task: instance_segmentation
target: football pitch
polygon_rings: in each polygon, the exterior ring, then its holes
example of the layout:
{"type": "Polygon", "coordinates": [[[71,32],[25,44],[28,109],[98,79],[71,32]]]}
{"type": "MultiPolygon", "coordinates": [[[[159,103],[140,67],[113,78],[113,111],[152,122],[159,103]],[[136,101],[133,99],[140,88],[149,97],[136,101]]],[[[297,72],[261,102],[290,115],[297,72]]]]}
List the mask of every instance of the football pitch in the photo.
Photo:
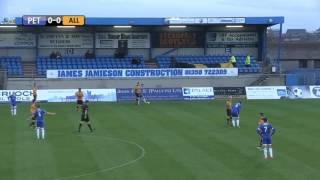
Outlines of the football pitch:
{"type": "Polygon", "coordinates": [[[319,141],[320,133],[320,124],[319,113],[320,101],[316,100],[243,101],[243,106],[240,118],[241,128],[237,129],[225,126],[225,101],[220,100],[196,102],[190,101],[153,102],[149,105],[144,104],[137,106],[132,103],[89,103],[91,121],[96,130],[91,134],[85,125],[80,133],[76,132],[81,114],[75,110],[75,104],[41,104],[46,111],[57,112],[56,116],[46,116],[46,140],[37,140],[33,129],[28,128],[29,104],[18,104],[18,116],[11,117],[7,103],[0,105],[1,120],[0,129],[0,180],[60,180],[67,179],[90,180],[232,180],[320,180],[320,145],[319,141]],[[276,129],[276,133],[273,138],[274,160],[264,160],[263,153],[255,148],[258,144],[258,137],[256,133],[259,112],[264,112],[276,129]]]}

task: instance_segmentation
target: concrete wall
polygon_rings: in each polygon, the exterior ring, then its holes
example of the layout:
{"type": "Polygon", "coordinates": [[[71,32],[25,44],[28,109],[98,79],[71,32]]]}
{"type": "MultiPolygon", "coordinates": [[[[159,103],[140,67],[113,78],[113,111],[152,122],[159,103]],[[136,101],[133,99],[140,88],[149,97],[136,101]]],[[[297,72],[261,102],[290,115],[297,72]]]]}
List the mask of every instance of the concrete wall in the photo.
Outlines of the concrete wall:
{"type": "MultiPolygon", "coordinates": [[[[256,57],[257,59],[258,55],[258,49],[256,48],[231,48],[231,52],[233,52],[230,54],[239,54],[244,55],[251,54],[249,55],[256,57]]],[[[208,55],[217,54],[221,55],[222,54],[228,54],[225,52],[225,48],[209,48],[208,47],[207,52],[208,55]]]]}
{"type": "Polygon", "coordinates": [[[299,61],[281,61],[280,64],[281,64],[281,68],[282,72],[284,72],[292,70],[299,68],[299,61]]]}
{"type": "Polygon", "coordinates": [[[49,56],[52,52],[56,52],[56,51],[60,52],[62,56],[84,56],[84,55],[88,49],[82,48],[73,48],[65,49],[67,48],[59,49],[52,49],[42,48],[38,50],[39,56],[49,56]]]}
{"type": "Polygon", "coordinates": [[[270,76],[261,84],[259,85],[264,86],[284,86],[285,84],[285,75],[281,75],[277,76],[270,76]]]}
{"type": "Polygon", "coordinates": [[[243,75],[236,77],[226,77],[204,78],[178,78],[164,79],[160,78],[156,79],[120,79],[98,80],[90,80],[86,79],[82,80],[49,80],[44,78],[40,79],[15,78],[15,79],[10,78],[7,83],[7,89],[30,89],[34,81],[35,81],[40,89],[61,89],[80,88],[78,87],[87,88],[130,88],[134,86],[138,80],[144,83],[146,88],[147,87],[159,88],[164,87],[204,87],[208,86],[217,87],[234,87],[245,86],[250,84],[256,80],[260,75],[243,75]]]}
{"type": "MultiPolygon", "coordinates": [[[[320,42],[306,43],[308,42],[283,42],[281,46],[281,59],[320,59],[320,42]]],[[[277,57],[278,44],[274,42],[268,44],[268,54],[267,56],[272,59],[278,58],[277,57]]]]}
{"type": "MultiPolygon", "coordinates": [[[[281,45],[281,59],[280,63],[281,67],[281,71],[284,73],[288,71],[299,69],[300,69],[299,64],[299,60],[307,61],[309,70],[310,68],[315,68],[314,63],[315,61],[319,61],[320,59],[320,42],[308,42],[299,41],[295,42],[283,42],[281,45]]],[[[273,41],[268,44],[268,52],[267,56],[270,60],[277,59],[278,55],[278,44],[274,41],[273,41]]]]}
{"type": "MultiPolygon", "coordinates": [[[[193,55],[204,55],[204,49],[202,48],[180,48],[168,54],[168,56],[176,56],[193,55]]],[[[153,58],[169,51],[172,48],[153,48],[152,51],[152,56],[153,58]]]]}
{"type": "Polygon", "coordinates": [[[319,61],[320,60],[315,60],[309,59],[311,60],[302,59],[298,59],[296,60],[283,60],[280,62],[282,70],[282,72],[285,72],[298,69],[311,69],[309,68],[313,69],[318,67],[315,67],[315,61],[319,61]],[[303,68],[299,67],[299,62],[300,60],[303,61],[307,61],[307,68],[303,68]]]}

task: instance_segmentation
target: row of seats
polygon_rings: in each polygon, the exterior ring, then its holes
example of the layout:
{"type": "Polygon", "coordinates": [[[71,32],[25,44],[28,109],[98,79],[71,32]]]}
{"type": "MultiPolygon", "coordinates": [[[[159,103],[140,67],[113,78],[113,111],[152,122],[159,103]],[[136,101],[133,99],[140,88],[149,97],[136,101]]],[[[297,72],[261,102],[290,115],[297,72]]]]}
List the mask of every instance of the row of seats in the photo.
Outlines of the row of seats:
{"type": "Polygon", "coordinates": [[[134,68],[134,69],[139,68],[146,68],[145,65],[143,57],[139,56],[139,57],[135,56],[123,58],[114,58],[110,56],[111,57],[98,57],[94,59],[86,59],[82,57],[65,57],[61,59],[51,59],[47,57],[39,57],[37,60],[37,67],[38,75],[45,75],[47,69],[96,69],[100,68],[111,69],[121,69],[121,68],[125,69],[134,68]],[[134,58],[140,59],[140,63],[138,64],[133,64],[132,62],[134,58]]]}
{"type": "MultiPolygon", "coordinates": [[[[215,64],[225,63],[229,62],[230,58],[230,56],[220,55],[216,56],[175,56],[175,58],[176,62],[180,63],[197,64],[206,64],[210,65],[215,64]]],[[[239,72],[242,73],[257,73],[261,72],[261,68],[254,57],[251,57],[251,67],[245,67],[245,64],[246,56],[242,55],[243,56],[239,55],[240,56],[235,56],[237,60],[237,67],[239,68],[239,72]]],[[[172,58],[171,56],[160,56],[156,58],[160,68],[169,68],[171,64],[172,58]]]]}
{"type": "MultiPolygon", "coordinates": [[[[95,58],[86,58],[82,56],[64,56],[66,57],[55,59],[56,60],[64,60],[68,61],[73,60],[80,61],[78,60],[82,61],[81,60],[85,61],[100,60],[98,61],[103,60],[108,60],[112,61],[110,60],[119,61],[125,61],[132,60],[134,58],[142,58],[142,56],[129,56],[122,58],[116,58],[113,56],[101,56],[101,57],[99,56],[95,58]]],[[[39,55],[38,60],[53,60],[49,57],[45,56],[40,56],[39,55]]]]}
{"type": "Polygon", "coordinates": [[[0,58],[1,69],[3,69],[7,71],[7,75],[10,77],[18,76],[22,76],[23,74],[22,62],[21,57],[13,56],[4,56],[0,58]]]}

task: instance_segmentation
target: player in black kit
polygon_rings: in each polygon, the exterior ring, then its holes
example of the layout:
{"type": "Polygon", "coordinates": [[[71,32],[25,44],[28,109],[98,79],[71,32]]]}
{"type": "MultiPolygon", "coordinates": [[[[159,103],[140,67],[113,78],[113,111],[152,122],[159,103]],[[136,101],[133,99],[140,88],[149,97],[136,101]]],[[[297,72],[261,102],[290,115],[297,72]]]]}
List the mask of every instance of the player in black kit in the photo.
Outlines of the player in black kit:
{"type": "Polygon", "coordinates": [[[89,128],[92,133],[93,131],[93,129],[90,123],[90,120],[88,111],[89,107],[88,109],[88,102],[90,101],[86,100],[82,107],[82,111],[81,118],[79,125],[78,132],[80,132],[82,125],[82,124],[86,123],[89,128]]]}

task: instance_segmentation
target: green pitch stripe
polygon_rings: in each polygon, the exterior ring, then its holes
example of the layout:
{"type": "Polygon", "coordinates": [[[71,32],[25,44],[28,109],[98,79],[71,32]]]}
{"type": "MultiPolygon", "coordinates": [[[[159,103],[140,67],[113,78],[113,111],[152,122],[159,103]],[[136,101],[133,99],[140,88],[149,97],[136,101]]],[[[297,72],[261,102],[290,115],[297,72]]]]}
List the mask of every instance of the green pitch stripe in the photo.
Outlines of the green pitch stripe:
{"type": "MultiPolygon", "coordinates": [[[[211,124],[212,132],[200,132],[203,131],[201,127],[194,126],[193,124],[189,123],[191,121],[184,121],[180,124],[183,128],[188,129],[192,128],[199,132],[197,132],[198,136],[191,135],[187,132],[182,133],[181,136],[185,137],[190,140],[190,143],[192,143],[199,148],[206,152],[208,152],[212,159],[218,161],[226,166],[227,169],[232,172],[233,178],[239,177],[243,177],[245,179],[253,179],[252,169],[253,169],[263,176],[264,175],[268,175],[269,172],[265,172],[263,169],[262,154],[260,155],[255,148],[256,139],[238,138],[238,133],[242,133],[242,129],[235,129],[229,128],[224,130],[227,132],[222,132],[220,131],[216,132],[213,124],[211,124]],[[243,144],[250,144],[250,142],[255,145],[249,147],[247,146],[243,146],[243,144]],[[249,169],[250,165],[254,165],[255,166],[249,169]],[[233,163],[228,162],[233,160],[233,163]],[[246,166],[242,165],[246,164],[246,166]]],[[[282,172],[273,172],[274,177],[282,178],[283,180],[284,176],[281,173],[282,172]]],[[[187,112],[185,116],[188,117],[192,117],[193,114],[187,112]]],[[[200,118],[197,123],[204,123],[200,118]]],[[[225,178],[228,178],[224,175],[221,175],[225,178]]]]}
{"type": "Polygon", "coordinates": [[[132,134],[131,136],[140,138],[137,142],[143,146],[146,150],[146,157],[139,162],[147,173],[151,179],[193,179],[193,175],[188,167],[177,158],[175,153],[172,153],[175,147],[171,147],[166,145],[163,145],[160,141],[168,142],[171,137],[166,138],[166,132],[158,132],[162,130],[155,126],[153,119],[146,117],[146,110],[150,108],[145,109],[132,105],[121,106],[118,112],[115,112],[118,118],[123,121],[128,126],[133,130],[127,134],[132,134]],[[158,139],[153,139],[154,135],[158,135],[162,138],[158,139]],[[125,114],[127,113],[132,115],[129,117],[125,114]],[[154,127],[151,127],[152,124],[154,127]]]}
{"type": "MultiPolygon", "coordinates": [[[[15,158],[14,162],[15,166],[14,179],[19,180],[23,179],[26,180],[48,179],[53,177],[57,173],[56,168],[56,158],[54,157],[52,149],[53,147],[50,141],[44,140],[36,140],[36,134],[35,130],[28,128],[28,121],[25,120],[29,113],[24,113],[20,111],[18,118],[15,125],[16,126],[15,131],[15,158]]],[[[27,110],[23,112],[28,112],[27,110]]]]}
{"type": "Polygon", "coordinates": [[[16,121],[20,119],[17,117],[11,117],[10,113],[9,106],[5,105],[1,105],[1,116],[0,137],[1,135],[0,142],[1,146],[0,161],[0,173],[1,179],[13,179],[14,177],[15,156],[16,136],[16,121]]]}
{"type": "MultiPolygon", "coordinates": [[[[95,161],[95,154],[92,153],[90,149],[92,147],[87,146],[86,141],[82,141],[82,137],[78,136],[77,130],[79,122],[80,113],[75,111],[75,104],[68,104],[64,106],[55,106],[58,104],[46,104],[46,109],[52,111],[56,111],[58,115],[47,117],[51,119],[47,120],[49,135],[51,131],[50,142],[53,144],[52,149],[54,156],[56,160],[56,166],[58,173],[56,173],[55,178],[74,176],[81,174],[88,173],[96,170],[100,168],[97,161],[95,161]]],[[[84,132],[88,132],[87,127],[83,127],[82,130],[84,132]]]]}
{"type": "MultiPolygon", "coordinates": [[[[186,141],[184,137],[178,136],[176,132],[169,131],[167,128],[164,128],[158,123],[162,121],[167,122],[174,121],[169,117],[164,116],[165,112],[160,116],[154,116],[154,112],[152,110],[158,110],[156,109],[152,109],[150,113],[145,111],[141,113],[143,110],[140,109],[135,111],[129,108],[125,110],[134,114],[140,119],[146,119],[144,127],[137,126],[136,123],[132,122],[129,125],[134,126],[138,129],[141,129],[141,131],[145,131],[145,129],[150,129],[150,134],[144,135],[156,144],[163,149],[168,156],[177,163],[185,169],[189,173],[187,174],[180,170],[178,171],[173,170],[170,174],[172,177],[179,176],[185,176],[186,179],[196,179],[200,174],[200,177],[208,177],[208,172],[204,170],[213,170],[209,167],[218,167],[222,165],[210,160],[206,153],[193,146],[188,142],[186,141]],[[205,161],[202,165],[197,163],[200,159],[205,161]],[[198,173],[198,171],[204,171],[204,173],[198,173]]],[[[175,169],[178,167],[173,166],[169,161],[167,165],[173,168],[171,169],[175,169]]],[[[215,173],[210,171],[210,175],[211,174],[215,173]]]]}

